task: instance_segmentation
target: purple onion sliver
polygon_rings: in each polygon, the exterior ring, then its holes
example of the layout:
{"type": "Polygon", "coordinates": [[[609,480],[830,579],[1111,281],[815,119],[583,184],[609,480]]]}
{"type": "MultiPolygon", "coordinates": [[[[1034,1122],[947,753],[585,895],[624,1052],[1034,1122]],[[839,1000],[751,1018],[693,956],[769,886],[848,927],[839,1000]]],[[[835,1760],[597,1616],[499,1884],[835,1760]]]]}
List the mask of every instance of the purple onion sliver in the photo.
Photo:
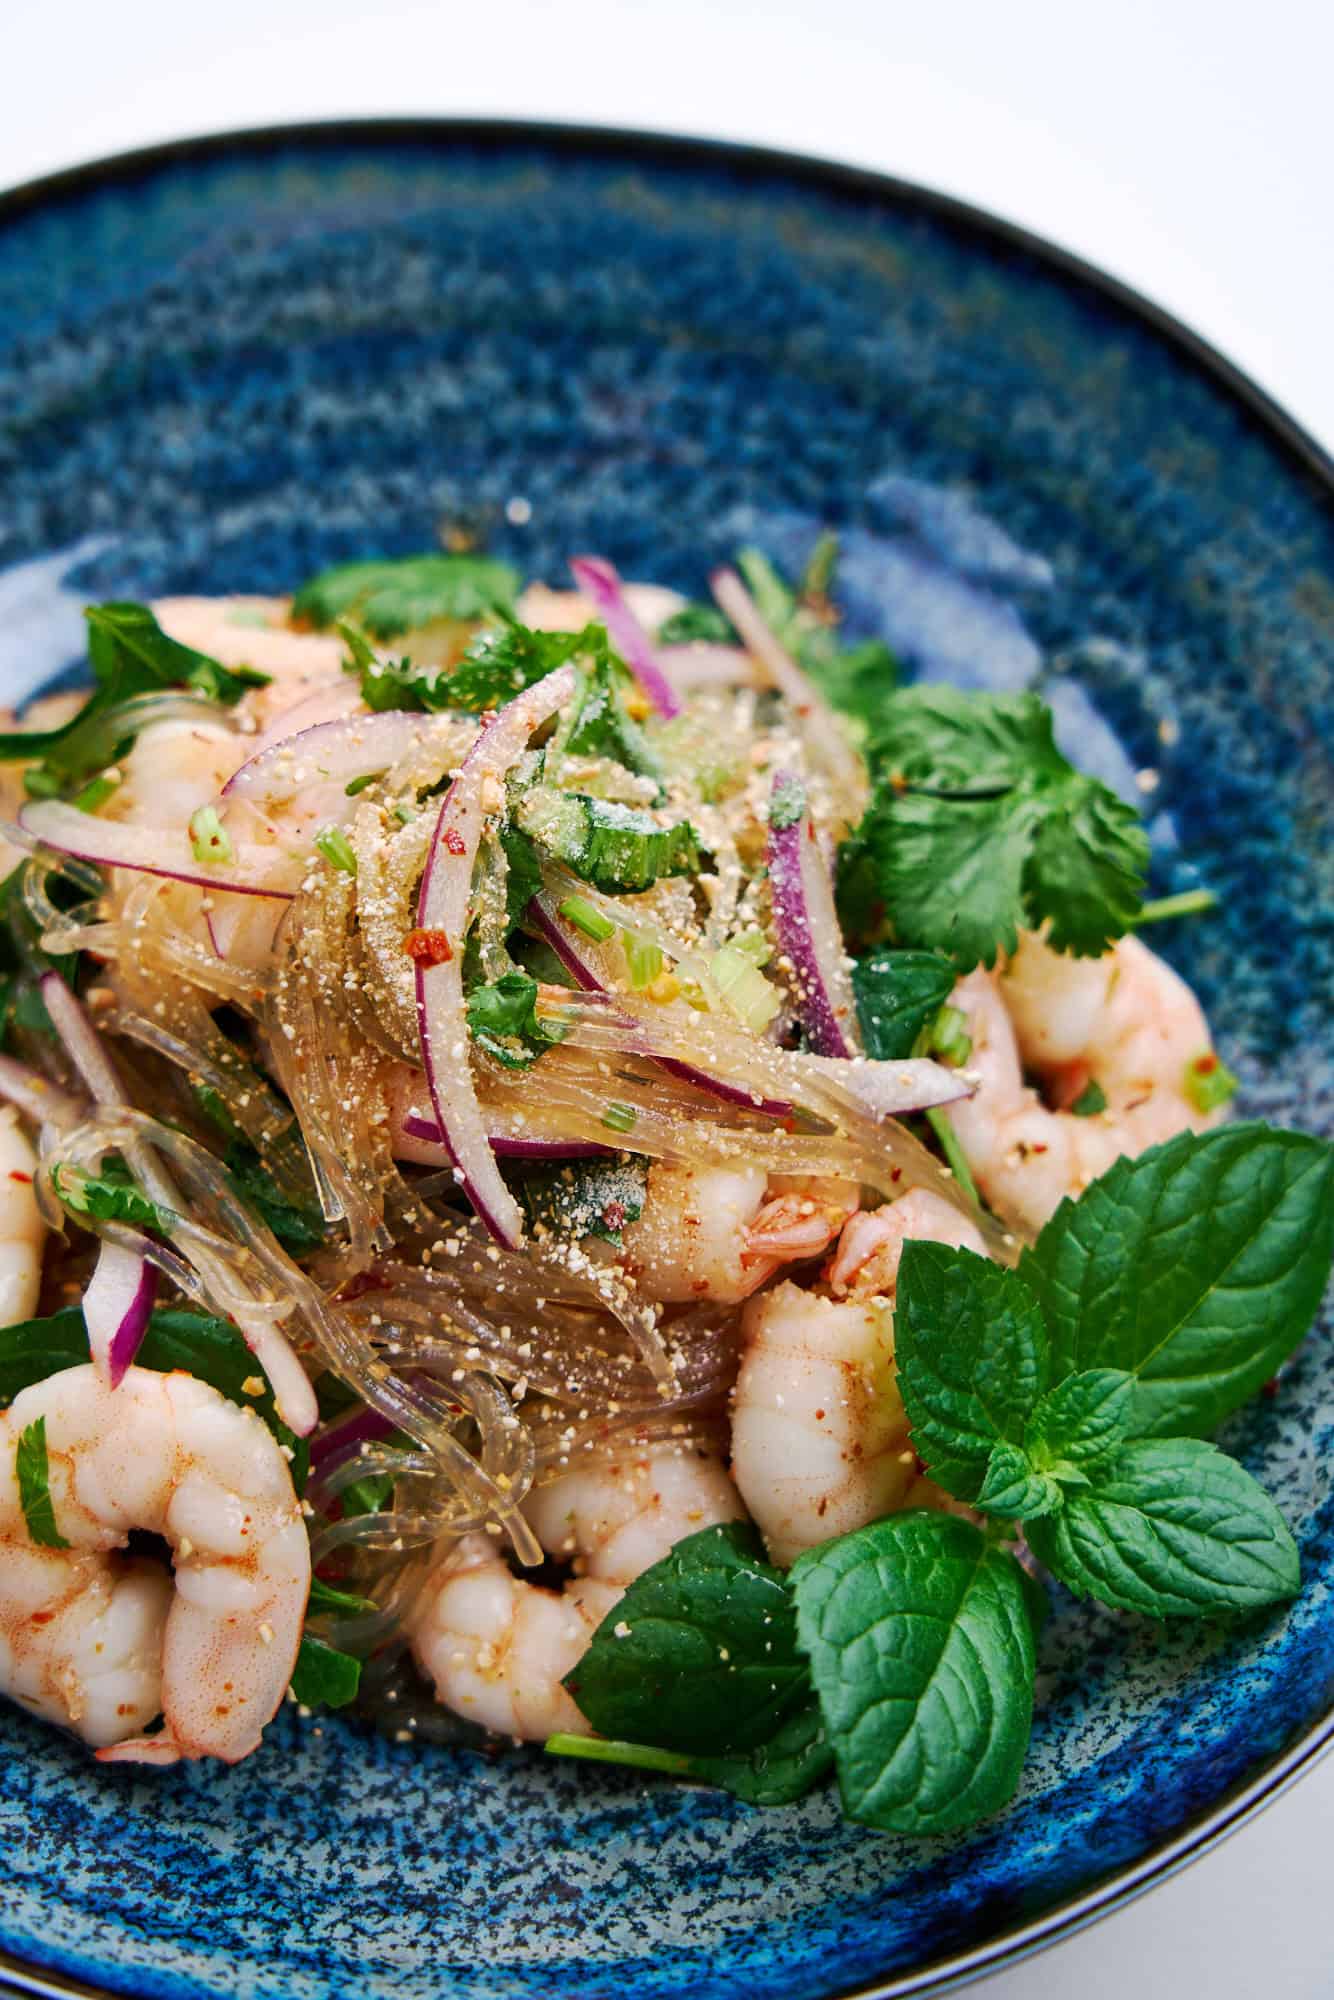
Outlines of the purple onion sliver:
{"type": "Polygon", "coordinates": [[[118,1387],[138,1351],[150,1319],[158,1288],[158,1271],[143,1255],[105,1239],[100,1245],[97,1264],[82,1301],[92,1361],[99,1373],[105,1376],[113,1390],[118,1387]]]}
{"type": "Polygon", "coordinates": [[[680,714],[682,705],[673,686],[658,664],[650,637],[627,602],[619,574],[611,563],[597,556],[574,557],[569,566],[581,591],[597,606],[609,633],[657,713],[668,719],[680,714]]]}
{"type": "MultiPolygon", "coordinates": [[[[615,1150],[601,1143],[568,1138],[525,1137],[493,1132],[489,1136],[492,1150],[497,1156],[537,1161],[605,1156],[615,1150]]],[[[401,1119],[400,1128],[405,1136],[421,1143],[440,1147],[442,1154],[446,1153],[439,1125],[419,1112],[409,1112],[401,1119]]]]}
{"type": "MultiPolygon", "coordinates": [[[[162,861],[159,850],[162,844],[186,840],[180,828],[146,827],[102,819],[55,799],[42,799],[24,806],[17,817],[21,829],[45,846],[98,866],[124,868],[204,888],[291,901],[295,891],[231,872],[225,867],[162,861]]],[[[260,850],[266,862],[284,859],[280,849],[260,850]]]]}
{"type": "Polygon", "coordinates": [[[402,710],[366,715],[322,720],[270,744],[241,765],[223,787],[221,796],[270,799],[295,793],[313,774],[294,770],[294,759],[317,758],[319,782],[347,782],[392,766],[408,753],[420,736],[424,718],[402,710]]]}
{"type": "Polygon", "coordinates": [[[391,1434],[395,1426],[379,1412],[368,1407],[362,1407],[324,1428],[309,1446],[312,1479],[324,1479],[356,1453],[364,1443],[380,1442],[391,1434]]]}
{"type": "Polygon", "coordinates": [[[848,1059],[859,1052],[844,1023],[852,1018],[851,993],[839,1004],[847,982],[841,963],[842,943],[828,878],[817,848],[799,779],[787,771],[774,774],[767,852],[775,926],[783,952],[790,961],[797,1010],[817,1054],[848,1059]]]}

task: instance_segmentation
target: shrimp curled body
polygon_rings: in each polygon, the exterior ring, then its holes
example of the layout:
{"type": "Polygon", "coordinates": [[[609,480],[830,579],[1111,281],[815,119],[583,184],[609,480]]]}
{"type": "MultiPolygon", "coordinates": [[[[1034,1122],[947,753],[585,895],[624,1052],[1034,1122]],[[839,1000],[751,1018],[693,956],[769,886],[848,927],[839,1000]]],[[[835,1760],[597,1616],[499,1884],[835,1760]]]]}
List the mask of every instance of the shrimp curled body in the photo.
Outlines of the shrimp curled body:
{"type": "Polygon", "coordinates": [[[555,1732],[589,1735],[589,1726],[562,1683],[625,1588],[680,1540],[708,1526],[744,1517],[743,1507],[720,1459],[669,1442],[590,1459],[532,1494],[523,1509],[543,1546],[554,1557],[573,1557],[576,1574],[559,1594],[513,1575],[494,1542],[484,1534],[469,1534],[451,1548],[429,1578],[413,1617],[414,1654],[445,1706],[491,1730],[518,1738],[541,1739],[555,1732]]]}
{"type": "Polygon", "coordinates": [[[0,1326],[10,1326],[33,1316],[38,1304],[46,1228],[39,1211],[34,1190],[37,1161],[33,1147],[19,1125],[17,1112],[11,1107],[0,1108],[0,1326]]]}
{"type": "Polygon", "coordinates": [[[969,1066],[980,1082],[976,1093],[945,1110],[982,1194],[1004,1218],[1028,1233],[1039,1230],[1066,1195],[1078,1195],[1120,1157],[1136,1155],[1184,1130],[1204,1131],[1220,1122],[1224,1111],[1201,1112],[1186,1095],[1190,1067],[1213,1064],[1209,1032],[1199,1004],[1185,982],[1136,938],[1124,937],[1102,957],[1086,960],[1056,953],[1037,935],[1026,934],[1005,968],[991,973],[980,968],[962,979],[952,998],[968,1019],[973,1045],[969,1066]],[[1088,1116],[1048,1105],[1024,1080],[1025,1068],[1041,1077],[1056,1105],[1072,1105],[1090,1083],[1101,1091],[1106,1107],[1088,1116]]]}
{"type": "Polygon", "coordinates": [[[922,1477],[894,1374],[893,1301],[904,1240],[915,1237],[985,1251],[981,1236],[951,1204],[926,1190],[916,1190],[871,1214],[856,1214],[847,1222],[830,1269],[831,1299],[806,1291],[789,1280],[748,1303],[742,1317],[743,1358],[734,1396],[732,1436],[733,1476],[775,1562],[786,1566],[804,1551],[907,1506],[947,1504],[943,1495],[922,1477]]]}
{"type": "Polygon", "coordinates": [[[762,1167],[694,1168],[658,1162],[650,1168],[642,1216],[622,1232],[627,1270],[648,1296],[670,1303],[698,1302],[737,1303],[749,1297],[783,1265],[820,1256],[860,1202],[856,1184],[831,1178],[768,1175],[762,1167]]]}
{"type": "Polygon", "coordinates": [[[24,1389],[0,1418],[0,1688],[30,1710],[77,1732],[106,1759],[163,1763],[213,1756],[232,1764],[256,1749],[290,1682],[310,1587],[309,1541],[286,1461],[263,1420],[192,1377],[131,1367],[114,1393],[84,1364],[24,1389]],[[23,1431],[44,1417],[52,1510],[63,1548],[35,1544],[28,1531],[16,1473],[16,1448],[23,1431]],[[133,1527],[159,1534],[172,1549],[175,1581],[159,1564],[120,1555],[133,1527]],[[158,1712],[166,1719],[160,1735],[141,1735],[158,1712]]]}

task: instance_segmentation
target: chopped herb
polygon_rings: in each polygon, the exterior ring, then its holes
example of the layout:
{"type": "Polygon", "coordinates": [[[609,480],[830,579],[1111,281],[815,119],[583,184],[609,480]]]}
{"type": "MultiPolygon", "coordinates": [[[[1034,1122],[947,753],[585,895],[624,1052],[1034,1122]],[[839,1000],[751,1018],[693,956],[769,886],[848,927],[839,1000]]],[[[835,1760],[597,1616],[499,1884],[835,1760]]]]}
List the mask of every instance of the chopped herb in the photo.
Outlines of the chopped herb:
{"type": "Polygon", "coordinates": [[[336,1588],[313,1576],[311,1583],[307,1609],[308,1615],[359,1615],[374,1612],[377,1608],[373,1600],[336,1588]]]}
{"type": "Polygon", "coordinates": [[[715,605],[692,602],[670,615],[659,628],[656,635],[657,643],[662,646],[682,645],[702,641],[714,644],[734,645],[738,643],[737,636],[725,615],[715,605]]]}
{"type": "Polygon", "coordinates": [[[55,1549],[69,1548],[70,1544],[57,1527],[49,1484],[49,1468],[46,1438],[46,1419],[43,1414],[21,1432],[16,1449],[16,1472],[21,1506],[30,1540],[37,1545],[55,1549]]]}
{"type": "Polygon", "coordinates": [[[720,947],[710,959],[710,972],[721,998],[731,1011],[755,1034],[762,1034],[781,1010],[783,998],[776,986],[763,975],[751,955],[733,945],[720,947]]]}
{"type": "Polygon", "coordinates": [[[1107,1107],[1107,1100],[1104,1091],[1095,1079],[1090,1079],[1068,1108],[1076,1116],[1087,1117],[1101,1114],[1107,1107]]]}
{"type": "Polygon", "coordinates": [[[352,1701],[357,1694],[361,1672],[361,1661],[336,1649],[307,1631],[302,1638],[291,1680],[292,1692],[298,1702],[309,1709],[317,1706],[342,1707],[352,1701]]]}
{"type": "Polygon", "coordinates": [[[557,905],[558,913],[592,941],[604,942],[614,935],[617,926],[586,899],[578,896],[570,896],[557,905]]]}
{"type": "Polygon", "coordinates": [[[929,1032],[929,1054],[944,1063],[961,1068],[969,1061],[972,1053],[972,1041],[968,1026],[968,1018],[960,1009],[947,1005],[941,1008],[929,1032]]]}
{"type": "Polygon", "coordinates": [[[635,1108],[620,1102],[613,1101],[607,1104],[602,1114],[601,1122],[607,1129],[621,1133],[629,1133],[636,1123],[638,1114],[635,1108]]]}
{"type": "Polygon", "coordinates": [[[399,559],[375,559],[344,564],[319,573],[298,591],[292,604],[293,618],[323,629],[342,619],[352,620],[377,639],[385,640],[438,623],[469,623],[512,606],[520,581],[517,572],[503,562],[473,554],[433,552],[399,559]]]}
{"type": "Polygon", "coordinates": [[[189,822],[192,851],[196,860],[202,864],[228,865],[235,859],[232,841],[214,806],[202,806],[195,811],[189,822]]]}
{"type": "Polygon", "coordinates": [[[1184,1079],[1184,1090],[1189,1100],[1200,1113],[1207,1114],[1229,1101],[1235,1094],[1238,1087],[1238,1079],[1212,1051],[1206,1051],[1186,1064],[1184,1079]]]}
{"type": "Polygon", "coordinates": [[[443,687],[449,708],[476,714],[502,707],[524,690],[599,643],[605,647],[605,635],[600,627],[591,626],[576,634],[532,630],[508,618],[498,630],[479,635],[471,644],[443,687]]]}
{"type": "Polygon", "coordinates": [[[935,685],[899,691],[886,705],[877,742],[879,778],[864,820],[841,854],[839,893],[846,928],[864,929],[879,909],[901,944],[947,952],[962,970],[1017,948],[1019,930],[1050,922],[1049,941],[1057,951],[1096,956],[1138,921],[1149,843],[1135,811],[1097,781],[1074,770],[1054,745],[1051,712],[1032,694],[985,695],[935,685]]]}
{"type": "Polygon", "coordinates": [[[960,1188],[974,1207],[981,1207],[980,1196],[969,1165],[947,1114],[941,1107],[934,1106],[927,1109],[924,1115],[949,1169],[960,1188]]]}
{"type": "MultiPolygon", "coordinates": [[[[121,781],[119,777],[105,774],[90,781],[74,798],[72,802],[77,809],[89,813],[96,813],[118,788],[121,781]]],[[[25,774],[25,781],[34,774],[30,771],[25,774]]]]}
{"type": "Polygon", "coordinates": [[[640,991],[652,985],[663,970],[664,960],[661,948],[654,942],[627,931],[622,933],[622,943],[626,958],[629,981],[633,990],[640,991]]]}
{"type": "Polygon", "coordinates": [[[386,774],[382,771],[365,774],[349,782],[345,787],[345,796],[352,798],[358,796],[386,774]]]}
{"type": "Polygon", "coordinates": [[[538,982],[517,968],[491,984],[475,986],[466,998],[466,1016],[471,1037],[504,1068],[525,1069],[550,1046],[562,1039],[558,1025],[540,1022],[536,1012],[538,982]]]}
{"type": "Polygon", "coordinates": [[[331,824],[320,829],[314,840],[314,846],[335,869],[354,877],[357,873],[357,857],[341,827],[331,824]]]}
{"type": "Polygon", "coordinates": [[[619,1246],[624,1226],[639,1220],[644,1206],[647,1169],[643,1158],[624,1152],[612,1158],[593,1158],[535,1167],[525,1171],[518,1189],[532,1225],[561,1239],[577,1241],[590,1235],[619,1246]]]}
{"type": "Polygon", "coordinates": [[[1209,912],[1216,908],[1220,900],[1216,892],[1205,887],[1144,902],[1137,920],[1140,926],[1209,912]]]}
{"type": "Polygon", "coordinates": [[[159,1232],[168,1224],[165,1213],[142,1192],[122,1163],[112,1160],[104,1163],[101,1173],[94,1175],[58,1161],[51,1168],[51,1186],[67,1210],[76,1215],[103,1221],[119,1221],[137,1227],[159,1232]]]}

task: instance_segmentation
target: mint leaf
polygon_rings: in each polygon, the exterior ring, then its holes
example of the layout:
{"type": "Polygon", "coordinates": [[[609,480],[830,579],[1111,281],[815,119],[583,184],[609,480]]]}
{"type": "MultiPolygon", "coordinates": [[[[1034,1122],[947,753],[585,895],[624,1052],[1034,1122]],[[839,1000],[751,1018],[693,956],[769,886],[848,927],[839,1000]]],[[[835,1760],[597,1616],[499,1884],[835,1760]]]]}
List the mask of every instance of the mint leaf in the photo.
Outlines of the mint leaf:
{"type": "Polygon", "coordinates": [[[952,962],[937,953],[883,948],[868,955],[856,964],[851,975],[858,1019],[867,1053],[879,1060],[905,1060],[911,1056],[920,1034],[933,1022],[956,984],[957,972],[952,962]]]}
{"type": "Polygon", "coordinates": [[[974,1503],[981,1492],[993,1446],[1000,1442],[1021,1445],[1027,1421],[1047,1388],[1050,1373],[1047,1335],[1036,1299],[1017,1275],[972,1252],[911,1240],[905,1246],[899,1273],[895,1322],[898,1381],[917,1449],[935,1479],[957,1498],[974,1503]]]}
{"type": "Polygon", "coordinates": [[[882,707],[874,745],[880,775],[864,820],[840,859],[840,892],[847,914],[860,926],[868,921],[877,898],[899,944],[948,951],[962,970],[1016,947],[1018,931],[1050,921],[1050,940],[1057,949],[1094,956],[1138,921],[1148,860],[1148,842],[1136,813],[1099,782],[1075,771],[1054,745],[1050,711],[1032,694],[991,695],[920,685],[894,694],[882,707]]]}
{"type": "Polygon", "coordinates": [[[782,1573],[764,1561],[757,1533],[748,1523],[708,1528],[682,1541],[632,1583],[604,1621],[565,1684],[585,1716],[601,1734],[698,1756],[752,1750],[771,1739],[777,1726],[809,1697],[809,1674],[797,1648],[794,1612],[782,1573]]]}
{"type": "Polygon", "coordinates": [[[321,1704],[331,1707],[346,1706],[358,1693],[362,1661],[333,1647],[306,1631],[302,1638],[291,1678],[291,1690],[297,1701],[310,1709],[321,1704]]]}
{"type": "Polygon", "coordinates": [[[848,1818],[888,1831],[929,1835],[968,1825],[1004,1806],[1017,1784],[1031,1728],[1035,1665],[1034,1635],[1022,1573],[1012,1557],[989,1545],[976,1526],[952,1516],[912,1509],[803,1554],[791,1570],[800,1644],[809,1656],[848,1818]]]}
{"type": "Polygon", "coordinates": [[[1033,1466],[1025,1452],[1019,1447],[1001,1441],[993,1447],[976,1503],[979,1509],[1005,1518],[1027,1520],[1055,1511],[1062,1503],[1062,1489],[1055,1478],[1033,1466]]]}
{"type": "Polygon", "coordinates": [[[373,559],[343,564],[321,572],[298,591],[292,605],[293,618],[322,629],[341,619],[351,619],[381,641],[440,622],[469,622],[512,606],[521,579],[509,565],[477,554],[433,552],[399,559],[373,559]]]}
{"type": "Polygon", "coordinates": [[[223,1164],[230,1184],[240,1199],[252,1209],[280,1243],[291,1249],[300,1251],[319,1247],[326,1239],[327,1225],[317,1204],[313,1184],[309,1204],[298,1204],[291,1200],[264,1166],[258,1152],[245,1139],[233,1141],[226,1151],[223,1164]]]}
{"type": "Polygon", "coordinates": [[[1088,1468],[1117,1448],[1128,1433],[1136,1379],[1124,1370],[1098,1369],[1079,1372],[1065,1378],[1040,1401],[1025,1430],[1025,1451],[1037,1469],[1058,1471],[1064,1467],[1088,1468]]]}
{"type": "Polygon", "coordinates": [[[794,1802],[820,1783],[832,1768],[834,1760],[819,1704],[812,1695],[777,1727],[773,1735],[750,1751],[690,1758],[690,1775],[726,1790],[755,1806],[780,1806],[794,1802]]]}
{"type": "Polygon", "coordinates": [[[1094,1596],[1119,1609],[1155,1616],[1210,1616],[1253,1609],[1292,1597],[1301,1586],[1297,1546],[1276,1506],[1243,1468],[1212,1446],[1195,1438],[1132,1442],[1091,1473],[1090,1487],[1068,1492],[1060,1513],[1028,1524],[1028,1540],[1034,1555],[1078,1596],[1094,1596]]]}
{"type": "Polygon", "coordinates": [[[1076,1201],[1065,1201],[1021,1260],[1019,1274],[1040,1301],[1051,1334],[1053,1374],[1100,1368],[1125,1369],[1137,1378],[1130,1421],[1132,1435],[1208,1433],[1258,1390],[1302,1339],[1320,1303],[1334,1253],[1334,1150],[1323,1140],[1250,1122],[1175,1138],[1133,1160],[1120,1160],[1076,1201]]]}
{"type": "Polygon", "coordinates": [[[87,1363],[91,1359],[81,1306],[69,1306],[48,1317],[32,1319],[0,1327],[0,1407],[7,1407],[23,1389],[71,1366],[87,1363]]]}
{"type": "Polygon", "coordinates": [[[72,1546],[57,1528],[49,1485],[49,1467],[46,1438],[46,1419],[44,1414],[23,1430],[17,1442],[15,1466],[21,1506],[30,1540],[35,1544],[54,1549],[65,1549],[72,1546]]]}

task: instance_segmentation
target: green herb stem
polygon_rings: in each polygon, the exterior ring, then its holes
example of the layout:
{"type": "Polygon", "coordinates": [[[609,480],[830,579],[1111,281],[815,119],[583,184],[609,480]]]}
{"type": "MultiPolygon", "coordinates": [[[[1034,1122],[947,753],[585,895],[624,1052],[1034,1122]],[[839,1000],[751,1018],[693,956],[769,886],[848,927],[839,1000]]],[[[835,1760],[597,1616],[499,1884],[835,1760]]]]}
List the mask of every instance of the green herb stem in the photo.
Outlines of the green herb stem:
{"type": "Polygon", "coordinates": [[[558,913],[584,935],[596,942],[604,942],[613,936],[616,926],[585,898],[576,895],[567,898],[557,906],[558,913]]]}
{"type": "Polygon", "coordinates": [[[1220,898],[1214,890],[1200,888],[1144,902],[1136,921],[1137,927],[1208,912],[1219,906],[1220,898]]]}
{"type": "Polygon", "coordinates": [[[547,1738],[544,1744],[546,1752],[555,1756],[570,1757],[653,1770],[676,1775],[689,1775],[692,1770],[692,1760],[676,1753],[648,1746],[619,1741],[557,1733],[547,1738]]]}
{"type": "Polygon", "coordinates": [[[980,1197],[970,1169],[951,1124],[939,1107],[930,1107],[924,1115],[944,1155],[947,1164],[957,1183],[974,1206],[981,1207],[980,1197]]]}

